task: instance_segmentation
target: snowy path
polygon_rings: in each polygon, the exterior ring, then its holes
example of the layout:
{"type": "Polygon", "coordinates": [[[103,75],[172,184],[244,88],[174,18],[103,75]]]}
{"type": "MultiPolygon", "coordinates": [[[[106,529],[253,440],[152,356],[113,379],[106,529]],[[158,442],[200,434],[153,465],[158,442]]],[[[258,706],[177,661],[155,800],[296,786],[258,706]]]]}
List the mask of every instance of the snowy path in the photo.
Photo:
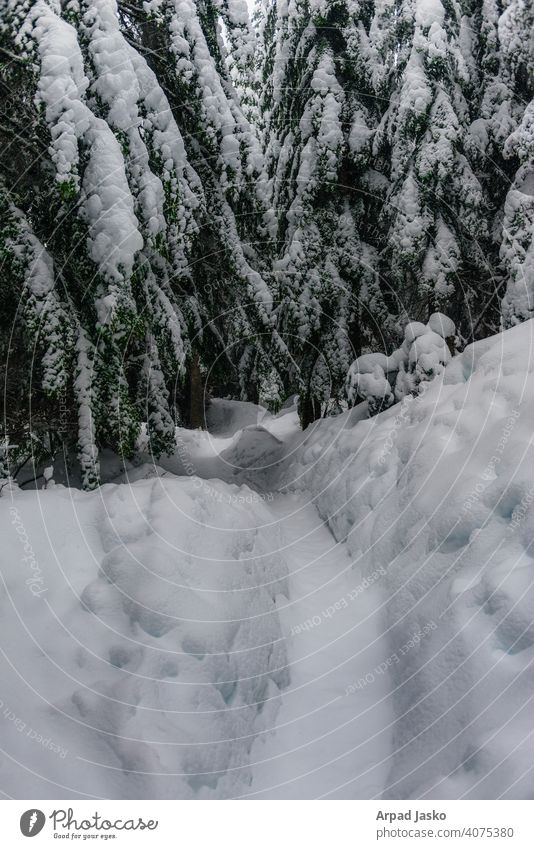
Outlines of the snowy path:
{"type": "Polygon", "coordinates": [[[390,732],[392,719],[386,676],[375,676],[373,683],[359,688],[352,686],[387,658],[381,635],[380,613],[374,612],[380,605],[379,581],[365,589],[360,585],[364,577],[352,565],[345,546],[337,543],[311,503],[296,495],[280,495],[271,507],[280,528],[284,547],[282,553],[288,567],[289,604],[284,597],[278,604],[288,657],[290,684],[282,693],[282,704],[277,716],[275,731],[257,739],[251,753],[253,781],[250,795],[254,798],[368,798],[380,794],[386,778],[391,748],[390,732]]]}
{"type": "Polygon", "coordinates": [[[387,658],[380,615],[375,613],[383,597],[382,575],[375,576],[365,588],[344,544],[338,544],[307,495],[262,493],[270,478],[276,491],[278,472],[287,468],[283,455],[298,426],[292,413],[267,422],[275,434],[254,423],[237,431],[235,439],[192,432],[189,443],[167,471],[147,464],[129,469],[124,482],[109,483],[90,495],[59,486],[43,492],[16,492],[13,509],[0,514],[0,529],[11,547],[1,578],[0,613],[7,624],[0,667],[3,682],[0,728],[4,733],[5,753],[0,752],[0,783],[16,797],[55,798],[59,792],[70,798],[366,798],[381,794],[389,767],[391,715],[386,675],[359,689],[355,684],[387,658]],[[17,527],[39,559],[34,564],[36,593],[20,577],[30,569],[21,558],[17,527]],[[197,473],[194,478],[179,471],[186,456],[197,473]],[[15,733],[6,734],[6,724],[16,721],[15,733]]]}

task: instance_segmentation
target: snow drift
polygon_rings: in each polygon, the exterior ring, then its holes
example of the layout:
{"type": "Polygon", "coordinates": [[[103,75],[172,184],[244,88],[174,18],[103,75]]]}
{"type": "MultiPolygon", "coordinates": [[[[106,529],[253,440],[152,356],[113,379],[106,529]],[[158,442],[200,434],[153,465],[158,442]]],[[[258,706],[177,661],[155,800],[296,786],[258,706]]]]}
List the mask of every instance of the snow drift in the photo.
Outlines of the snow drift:
{"type": "Polygon", "coordinates": [[[255,734],[272,725],[280,688],[288,683],[284,646],[273,598],[285,589],[283,564],[277,552],[276,531],[269,531],[269,548],[262,527],[271,520],[264,505],[246,489],[216,482],[189,481],[170,476],[123,485],[107,485],[91,495],[60,487],[44,492],[15,493],[12,501],[2,498],[2,538],[7,542],[2,564],[1,616],[3,621],[0,722],[5,751],[0,760],[0,784],[16,797],[204,798],[238,795],[249,784],[248,756],[255,734]]]}
{"type": "MultiPolygon", "coordinates": [[[[395,716],[393,748],[388,758],[389,774],[382,794],[394,798],[532,798],[534,791],[534,549],[534,451],[532,429],[534,419],[533,326],[531,320],[514,329],[470,346],[449,364],[443,377],[429,384],[423,396],[408,398],[372,420],[359,420],[359,408],[315,427],[285,474],[286,485],[312,493],[320,514],[338,539],[346,541],[356,565],[366,575],[383,566],[387,573],[381,581],[387,626],[383,634],[383,660],[386,664],[395,716]]],[[[377,671],[371,669],[360,685],[363,690],[376,685],[377,671]]]]}
{"type": "Polygon", "coordinates": [[[14,797],[209,798],[250,797],[533,798],[534,594],[533,323],[529,322],[466,349],[423,391],[369,420],[365,403],[300,432],[292,406],[274,418],[261,408],[224,402],[214,405],[211,433],[179,433],[176,455],[157,467],[147,462],[91,494],[55,485],[45,491],[3,490],[0,507],[3,546],[0,614],[3,624],[0,660],[1,785],[14,797]]]}

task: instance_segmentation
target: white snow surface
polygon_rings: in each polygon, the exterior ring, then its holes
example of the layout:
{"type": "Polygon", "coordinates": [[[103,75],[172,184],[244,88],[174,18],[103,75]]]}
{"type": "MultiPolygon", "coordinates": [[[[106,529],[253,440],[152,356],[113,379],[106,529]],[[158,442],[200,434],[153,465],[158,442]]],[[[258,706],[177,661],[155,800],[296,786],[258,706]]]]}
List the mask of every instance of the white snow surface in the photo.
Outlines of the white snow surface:
{"type": "Polygon", "coordinates": [[[261,529],[271,525],[271,517],[260,500],[240,503],[247,490],[213,481],[203,489],[194,482],[171,476],[107,486],[89,496],[59,486],[43,493],[19,493],[3,512],[4,534],[14,540],[14,569],[3,570],[2,736],[5,746],[0,762],[1,786],[14,797],[208,798],[241,795],[250,783],[249,751],[255,735],[272,726],[282,687],[288,684],[285,647],[273,599],[287,591],[276,527],[267,536],[261,529]],[[13,713],[24,727],[18,730],[13,713]],[[30,730],[48,742],[40,743],[30,730]],[[33,558],[21,564],[21,556],[33,558]]]}
{"type": "Polygon", "coordinates": [[[389,661],[390,705],[394,715],[393,740],[388,756],[388,775],[380,794],[387,798],[531,798],[534,791],[533,759],[534,637],[534,562],[531,545],[534,534],[534,490],[532,422],[534,411],[534,324],[530,322],[468,348],[448,365],[443,376],[429,383],[423,396],[409,397],[375,418],[351,423],[358,409],[320,424],[303,443],[285,477],[290,485],[313,495],[321,517],[347,547],[355,568],[368,575],[383,565],[387,575],[380,581],[385,627],[381,636],[383,661],[389,661]]]}
{"type": "Polygon", "coordinates": [[[457,355],[423,392],[368,420],[365,403],[300,432],[292,403],[275,416],[255,405],[217,399],[209,410],[209,431],[178,431],[175,456],[128,466],[111,482],[90,494],[47,482],[47,490],[4,489],[0,502],[2,541],[0,614],[3,625],[0,658],[0,788],[13,798],[532,798],[534,790],[534,649],[533,586],[534,488],[532,422],[534,415],[533,324],[530,320],[457,355]]]}

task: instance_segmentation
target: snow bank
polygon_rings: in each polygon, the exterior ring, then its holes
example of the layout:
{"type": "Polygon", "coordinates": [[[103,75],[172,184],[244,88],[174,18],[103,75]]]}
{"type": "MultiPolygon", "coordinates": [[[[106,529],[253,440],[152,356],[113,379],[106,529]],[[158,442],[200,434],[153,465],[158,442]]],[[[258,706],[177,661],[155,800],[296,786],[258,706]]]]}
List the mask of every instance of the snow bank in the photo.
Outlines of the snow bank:
{"type": "Polygon", "coordinates": [[[1,498],[0,524],[4,546],[0,607],[3,624],[0,717],[4,753],[0,761],[0,783],[15,797],[194,798],[240,796],[250,785],[249,753],[256,734],[272,726],[279,704],[279,688],[287,684],[284,647],[274,600],[285,588],[283,562],[279,559],[276,529],[261,533],[271,519],[263,502],[247,489],[214,482],[186,480],[168,476],[126,485],[107,485],[90,495],[58,486],[44,492],[15,492],[1,498]]]}
{"type": "Polygon", "coordinates": [[[531,321],[465,350],[416,398],[409,397],[372,420],[354,420],[358,407],[347,414],[316,424],[281,474],[286,488],[312,492],[320,513],[339,540],[345,540],[357,566],[365,575],[385,566],[385,603],[388,626],[384,633],[383,661],[387,663],[396,718],[393,750],[389,758],[389,776],[383,792],[386,797],[431,798],[531,798],[534,791],[532,701],[534,690],[534,506],[534,447],[531,440],[534,415],[534,326],[531,321]]]}

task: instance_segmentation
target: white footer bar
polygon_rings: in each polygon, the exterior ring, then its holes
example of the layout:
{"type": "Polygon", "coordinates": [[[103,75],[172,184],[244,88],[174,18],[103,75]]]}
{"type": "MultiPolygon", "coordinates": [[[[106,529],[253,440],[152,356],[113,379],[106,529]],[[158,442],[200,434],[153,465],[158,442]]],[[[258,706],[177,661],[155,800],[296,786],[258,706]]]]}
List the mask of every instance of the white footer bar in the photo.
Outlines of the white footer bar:
{"type": "Polygon", "coordinates": [[[436,802],[322,801],[158,801],[151,800],[71,801],[8,801],[0,802],[0,823],[1,845],[6,847],[28,846],[28,838],[35,837],[35,848],[69,844],[127,847],[143,846],[164,849],[168,846],[187,849],[289,849],[301,847],[305,849],[389,847],[409,847],[413,849],[451,849],[455,847],[505,847],[509,849],[534,849],[533,819],[534,801],[440,801],[436,802]]]}

